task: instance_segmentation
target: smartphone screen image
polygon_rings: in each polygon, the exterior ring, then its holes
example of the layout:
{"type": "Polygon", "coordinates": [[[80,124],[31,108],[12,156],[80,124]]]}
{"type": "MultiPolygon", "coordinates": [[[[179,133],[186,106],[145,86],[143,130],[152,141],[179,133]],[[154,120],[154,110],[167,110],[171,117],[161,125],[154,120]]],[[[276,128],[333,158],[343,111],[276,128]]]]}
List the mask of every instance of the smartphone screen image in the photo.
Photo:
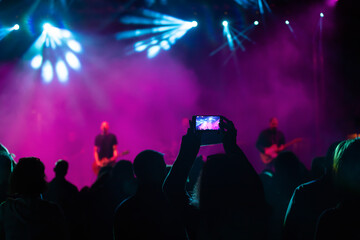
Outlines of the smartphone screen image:
{"type": "Polygon", "coordinates": [[[219,130],[220,128],[219,124],[220,122],[220,116],[196,116],[196,130],[219,130]]]}

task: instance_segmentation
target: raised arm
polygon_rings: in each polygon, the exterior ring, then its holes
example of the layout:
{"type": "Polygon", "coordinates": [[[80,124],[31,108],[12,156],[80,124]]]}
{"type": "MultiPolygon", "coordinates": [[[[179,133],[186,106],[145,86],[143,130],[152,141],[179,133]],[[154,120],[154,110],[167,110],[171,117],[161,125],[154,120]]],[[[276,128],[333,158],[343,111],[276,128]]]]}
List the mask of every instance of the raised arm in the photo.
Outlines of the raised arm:
{"type": "Polygon", "coordinates": [[[164,182],[163,189],[166,194],[174,194],[178,195],[179,194],[183,195],[185,192],[185,188],[188,175],[195,160],[200,148],[200,135],[195,132],[190,121],[190,127],[188,130],[187,134],[183,136],[181,144],[180,151],[165,181],[164,182]]]}

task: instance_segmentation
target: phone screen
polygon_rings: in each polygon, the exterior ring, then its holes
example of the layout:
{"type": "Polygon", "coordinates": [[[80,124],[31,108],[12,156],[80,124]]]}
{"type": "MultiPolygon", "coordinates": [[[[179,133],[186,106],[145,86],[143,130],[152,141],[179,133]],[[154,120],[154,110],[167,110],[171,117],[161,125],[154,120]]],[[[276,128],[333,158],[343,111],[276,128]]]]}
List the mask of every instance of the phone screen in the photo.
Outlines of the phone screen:
{"type": "Polygon", "coordinates": [[[220,128],[219,124],[220,122],[220,116],[196,116],[196,130],[219,130],[220,128]]]}

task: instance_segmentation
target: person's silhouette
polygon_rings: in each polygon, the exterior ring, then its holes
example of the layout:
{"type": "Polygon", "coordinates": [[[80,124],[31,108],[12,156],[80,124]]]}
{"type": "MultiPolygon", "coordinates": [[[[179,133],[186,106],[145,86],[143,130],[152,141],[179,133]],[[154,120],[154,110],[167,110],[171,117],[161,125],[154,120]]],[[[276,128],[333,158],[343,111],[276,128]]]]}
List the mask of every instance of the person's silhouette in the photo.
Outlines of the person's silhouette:
{"type": "Polygon", "coordinates": [[[186,180],[193,163],[199,151],[200,145],[200,133],[195,131],[191,126],[187,134],[183,137],[179,155],[167,177],[163,187],[165,192],[174,205],[176,205],[181,213],[187,228],[188,233],[191,239],[263,239],[266,235],[265,229],[267,210],[264,194],[261,182],[258,175],[248,161],[245,155],[236,143],[236,130],[232,122],[224,118],[226,120],[221,122],[221,127],[224,132],[223,146],[226,154],[218,154],[209,156],[204,165],[192,199],[188,200],[185,188],[186,180]]]}
{"type": "Polygon", "coordinates": [[[16,197],[8,199],[0,205],[0,239],[17,239],[21,240],[28,239],[33,239],[46,240],[51,239],[60,240],[67,239],[68,235],[64,216],[61,210],[57,205],[41,199],[41,195],[46,189],[46,184],[43,163],[37,158],[21,158],[11,174],[10,183],[10,192],[16,197]]]}
{"type": "Polygon", "coordinates": [[[315,238],[320,240],[325,239],[359,239],[360,237],[359,229],[360,219],[359,220],[360,208],[359,204],[360,198],[360,139],[343,140],[336,148],[334,156],[333,171],[333,180],[340,199],[339,203],[335,208],[331,208],[324,212],[319,218],[315,238]]]}
{"type": "Polygon", "coordinates": [[[63,160],[58,160],[55,165],[54,169],[55,175],[54,179],[48,184],[48,189],[44,196],[46,200],[57,203],[61,207],[63,211],[69,227],[70,233],[72,239],[77,239],[82,236],[83,226],[81,222],[80,217],[81,212],[79,206],[79,193],[77,187],[65,179],[67,174],[69,165],[67,161],[63,160]]]}
{"type": "Polygon", "coordinates": [[[145,150],[137,155],[133,163],[134,171],[138,181],[138,189],[135,195],[124,201],[118,208],[115,213],[114,230],[114,240],[123,239],[187,239],[185,229],[178,218],[178,214],[174,210],[163,193],[162,190],[162,185],[166,172],[166,165],[164,161],[163,155],[158,152],[151,150],[145,150]]]}
{"type": "Polygon", "coordinates": [[[15,163],[13,159],[12,154],[10,154],[8,150],[4,145],[0,144],[0,203],[6,200],[6,198],[8,190],[10,174],[11,174],[12,170],[15,165],[15,163]]]}

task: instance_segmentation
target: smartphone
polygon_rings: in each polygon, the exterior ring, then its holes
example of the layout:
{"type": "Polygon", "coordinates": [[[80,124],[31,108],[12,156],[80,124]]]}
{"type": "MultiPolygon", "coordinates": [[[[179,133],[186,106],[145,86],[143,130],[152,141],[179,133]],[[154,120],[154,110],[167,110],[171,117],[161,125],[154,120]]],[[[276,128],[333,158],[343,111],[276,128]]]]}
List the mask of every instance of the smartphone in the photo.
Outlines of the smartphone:
{"type": "Polygon", "coordinates": [[[192,122],[194,126],[195,131],[198,131],[201,135],[201,146],[217,144],[222,143],[223,135],[223,131],[219,131],[221,130],[220,126],[220,122],[222,118],[220,115],[196,115],[192,117],[192,122]]]}
{"type": "Polygon", "coordinates": [[[195,116],[195,130],[201,131],[206,130],[220,130],[220,116],[195,116]]]}

